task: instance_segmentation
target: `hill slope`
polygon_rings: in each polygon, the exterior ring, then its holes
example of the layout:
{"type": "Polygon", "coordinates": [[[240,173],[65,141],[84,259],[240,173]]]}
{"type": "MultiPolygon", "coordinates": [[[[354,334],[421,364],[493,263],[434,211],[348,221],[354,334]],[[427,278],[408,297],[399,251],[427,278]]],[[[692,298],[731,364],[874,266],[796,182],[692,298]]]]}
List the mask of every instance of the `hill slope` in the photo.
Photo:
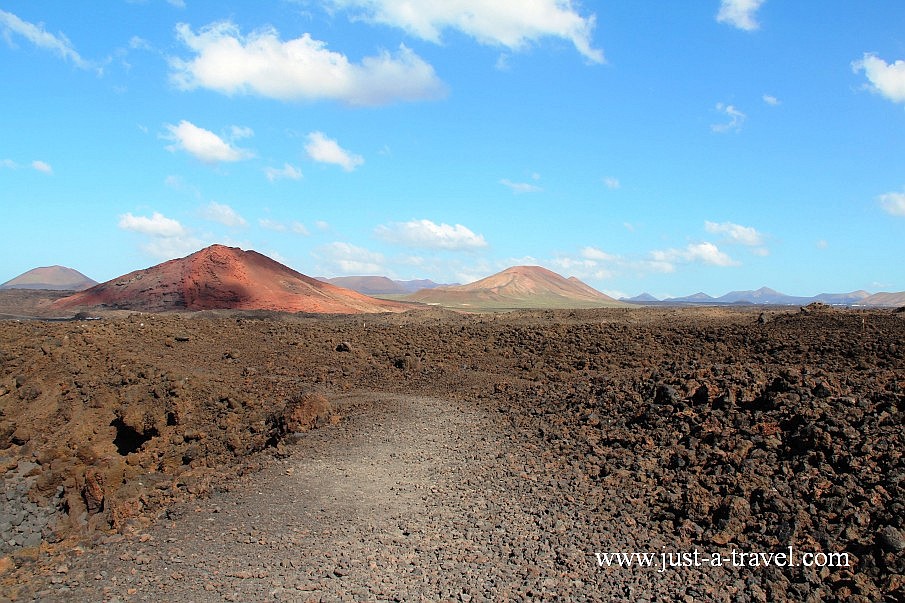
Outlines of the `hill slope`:
{"type": "Polygon", "coordinates": [[[58,290],[72,290],[77,291],[86,289],[97,284],[97,282],[74,269],[57,265],[52,266],[34,268],[0,285],[0,289],[35,289],[58,290]]]}
{"type": "Polygon", "coordinates": [[[323,313],[354,313],[397,312],[410,309],[402,304],[376,299],[308,277],[259,253],[218,245],[214,245],[183,258],[173,260],[142,270],[135,271],[55,302],[52,307],[60,310],[81,307],[101,307],[157,312],[179,310],[233,309],[323,313]]]}
{"type": "Polygon", "coordinates": [[[567,279],[547,269],[537,266],[515,266],[470,284],[422,290],[405,297],[406,300],[464,309],[559,308],[620,307],[626,305],[590,287],[574,277],[567,279]]]}

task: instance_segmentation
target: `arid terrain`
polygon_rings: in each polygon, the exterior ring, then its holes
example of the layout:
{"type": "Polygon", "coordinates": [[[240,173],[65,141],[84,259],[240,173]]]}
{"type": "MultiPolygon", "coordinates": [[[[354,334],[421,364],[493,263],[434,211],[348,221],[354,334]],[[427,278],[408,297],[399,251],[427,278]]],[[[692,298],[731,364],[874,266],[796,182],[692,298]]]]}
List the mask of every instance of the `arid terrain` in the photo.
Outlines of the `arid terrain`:
{"type": "Polygon", "coordinates": [[[98,320],[0,322],[0,450],[7,499],[0,504],[0,599],[60,601],[460,600],[895,601],[905,600],[905,429],[905,313],[891,310],[854,311],[815,306],[785,310],[729,308],[555,310],[469,316],[436,309],[405,313],[340,316],[235,311],[153,314],[122,311],[85,316],[98,320]],[[776,554],[792,548],[795,564],[706,566],[687,564],[658,571],[662,553],[776,554]],[[601,566],[597,553],[657,553],[654,567],[601,566]],[[801,555],[817,553],[822,564],[804,565],[801,555]]]}

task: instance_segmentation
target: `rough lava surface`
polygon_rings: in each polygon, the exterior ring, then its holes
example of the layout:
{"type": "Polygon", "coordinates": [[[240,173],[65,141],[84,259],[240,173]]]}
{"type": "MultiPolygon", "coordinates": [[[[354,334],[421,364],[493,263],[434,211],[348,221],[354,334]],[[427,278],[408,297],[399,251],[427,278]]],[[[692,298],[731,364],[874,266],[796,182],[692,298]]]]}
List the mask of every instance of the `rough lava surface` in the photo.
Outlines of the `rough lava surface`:
{"type": "Polygon", "coordinates": [[[412,308],[404,304],[371,298],[353,291],[322,282],[302,274],[259,253],[220,245],[213,245],[186,257],[169,261],[149,268],[132,272],[55,302],[52,307],[58,310],[98,307],[155,312],[182,310],[234,309],[318,313],[342,313],[399,312],[412,308]]]}
{"type": "Polygon", "coordinates": [[[705,308],[558,310],[469,315],[435,309],[412,313],[342,316],[236,311],[155,314],[112,312],[95,321],[0,321],[0,452],[6,496],[0,498],[0,598],[23,600],[371,600],[900,601],[905,599],[905,312],[838,310],[815,304],[799,310],[705,308]],[[846,554],[845,565],[645,568],[599,567],[596,552],[784,552],[846,554]]]}

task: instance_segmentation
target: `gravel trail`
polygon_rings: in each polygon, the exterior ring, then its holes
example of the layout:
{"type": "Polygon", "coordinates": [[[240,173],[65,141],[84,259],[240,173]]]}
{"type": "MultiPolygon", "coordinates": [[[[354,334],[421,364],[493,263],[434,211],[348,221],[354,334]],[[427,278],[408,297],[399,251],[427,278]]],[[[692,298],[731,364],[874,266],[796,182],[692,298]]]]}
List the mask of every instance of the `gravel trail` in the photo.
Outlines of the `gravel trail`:
{"type": "MultiPolygon", "coordinates": [[[[146,533],[101,546],[59,568],[31,593],[38,600],[154,601],[461,600],[556,598],[568,572],[557,559],[566,552],[551,550],[544,527],[519,502],[524,493],[511,482],[528,480],[509,468],[519,466],[497,415],[462,403],[397,394],[350,400],[362,409],[340,424],[303,434],[286,459],[277,459],[230,491],[179,507],[146,533]]],[[[576,549],[570,562],[590,567],[590,558],[576,549]]]]}

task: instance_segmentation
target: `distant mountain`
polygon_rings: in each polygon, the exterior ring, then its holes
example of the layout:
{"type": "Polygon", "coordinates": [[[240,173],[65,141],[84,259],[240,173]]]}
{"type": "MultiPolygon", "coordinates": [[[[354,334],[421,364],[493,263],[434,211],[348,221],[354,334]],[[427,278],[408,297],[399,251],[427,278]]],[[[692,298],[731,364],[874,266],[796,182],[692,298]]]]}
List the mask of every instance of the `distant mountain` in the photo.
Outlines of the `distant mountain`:
{"type": "Polygon", "coordinates": [[[711,296],[703,292],[699,292],[688,296],[673,298],[666,298],[663,302],[678,303],[712,303],[716,300],[711,296]]]}
{"type": "Polygon", "coordinates": [[[767,287],[763,287],[756,290],[733,291],[719,297],[715,298],[703,293],[699,293],[685,297],[665,299],[663,303],[734,304],[771,305],[782,305],[803,306],[816,301],[834,305],[861,305],[872,296],[868,292],[861,290],[848,293],[824,293],[811,297],[787,295],[767,287]]]}
{"type": "Polygon", "coordinates": [[[57,265],[53,266],[34,268],[0,285],[0,289],[34,289],[57,290],[68,290],[79,291],[93,286],[98,283],[74,269],[57,265]]]}
{"type": "Polygon", "coordinates": [[[439,305],[450,308],[473,309],[556,308],[620,307],[625,305],[592,288],[574,277],[567,279],[547,269],[537,266],[516,266],[467,285],[436,287],[432,289],[423,289],[405,297],[406,300],[439,305]]]}
{"type": "Polygon", "coordinates": [[[862,306],[885,307],[901,307],[905,306],[905,292],[880,292],[858,300],[857,305],[862,306]]]}
{"type": "Polygon", "coordinates": [[[643,293],[638,295],[630,298],[620,298],[620,302],[621,301],[632,303],[642,303],[659,302],[660,300],[652,295],[646,292],[643,293]]]}
{"type": "Polygon", "coordinates": [[[717,298],[713,301],[720,303],[740,303],[757,304],[786,305],[800,305],[810,303],[814,298],[788,296],[765,286],[757,290],[739,291],[733,291],[717,298]]]}
{"type": "Polygon", "coordinates": [[[828,304],[837,305],[852,305],[860,303],[866,298],[872,295],[868,292],[863,290],[859,290],[848,293],[833,294],[827,293],[822,293],[812,298],[817,301],[821,301],[828,304]]]}
{"type": "Polygon", "coordinates": [[[411,308],[403,304],[371,298],[356,292],[308,277],[260,253],[219,245],[213,245],[186,257],[169,261],[143,270],[138,270],[54,302],[52,307],[58,310],[85,307],[101,307],[156,312],[179,310],[235,309],[320,313],[357,313],[400,312],[411,308]]]}
{"type": "Polygon", "coordinates": [[[431,289],[440,286],[451,286],[449,285],[441,285],[430,280],[426,279],[403,281],[390,279],[384,276],[345,276],[330,278],[319,278],[319,280],[356,291],[368,295],[403,295],[423,289],[431,289]]]}

